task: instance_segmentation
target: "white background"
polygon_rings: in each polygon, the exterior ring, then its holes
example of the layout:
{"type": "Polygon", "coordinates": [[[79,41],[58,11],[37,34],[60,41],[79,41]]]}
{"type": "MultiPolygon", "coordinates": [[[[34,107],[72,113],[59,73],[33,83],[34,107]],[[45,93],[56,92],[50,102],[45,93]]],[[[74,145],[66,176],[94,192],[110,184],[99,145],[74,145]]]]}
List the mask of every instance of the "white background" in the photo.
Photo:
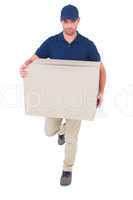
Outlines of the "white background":
{"type": "Polygon", "coordinates": [[[133,105],[133,61],[132,57],[133,51],[133,37],[132,20],[133,16],[132,9],[132,1],[128,0],[115,0],[109,1],[105,0],[97,1],[78,0],[72,1],[58,0],[18,1],[14,0],[10,1],[5,0],[0,6],[0,53],[1,57],[0,62],[0,137],[0,199],[29,200],[55,199],[82,198],[93,200],[123,200],[133,200],[133,105]],[[23,81],[19,75],[19,68],[22,63],[32,55],[41,43],[49,36],[56,34],[62,30],[60,22],[60,11],[62,7],[70,3],[78,7],[81,20],[78,28],[79,32],[94,41],[100,53],[107,72],[107,81],[105,91],[103,106],[97,112],[96,118],[93,122],[83,121],[81,127],[79,135],[77,156],[73,172],[73,180],[71,186],[65,187],[61,187],[59,183],[64,156],[64,146],[58,146],[56,136],[50,138],[45,136],[44,129],[44,119],[36,117],[26,116],[24,112],[23,93],[23,81]]]}

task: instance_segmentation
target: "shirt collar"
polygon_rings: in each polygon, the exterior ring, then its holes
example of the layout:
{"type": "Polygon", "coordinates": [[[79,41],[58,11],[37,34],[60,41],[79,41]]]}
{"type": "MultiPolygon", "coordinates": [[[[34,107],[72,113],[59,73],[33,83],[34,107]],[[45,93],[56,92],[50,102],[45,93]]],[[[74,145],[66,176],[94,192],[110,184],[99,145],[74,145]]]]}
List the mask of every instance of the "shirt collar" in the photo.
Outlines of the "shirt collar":
{"type": "MultiPolygon", "coordinates": [[[[59,39],[64,41],[68,43],[64,38],[63,32],[64,31],[60,32],[59,37],[59,39]]],[[[78,31],[75,32],[77,32],[77,36],[75,38],[70,44],[73,43],[73,42],[78,40],[80,35],[78,31]]]]}

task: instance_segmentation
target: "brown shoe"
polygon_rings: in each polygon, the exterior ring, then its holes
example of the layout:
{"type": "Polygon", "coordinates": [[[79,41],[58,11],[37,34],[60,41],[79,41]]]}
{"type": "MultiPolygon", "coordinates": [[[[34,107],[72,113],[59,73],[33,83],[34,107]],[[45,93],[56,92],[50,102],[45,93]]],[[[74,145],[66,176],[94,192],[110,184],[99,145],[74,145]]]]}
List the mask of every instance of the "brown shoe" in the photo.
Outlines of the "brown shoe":
{"type": "Polygon", "coordinates": [[[72,180],[72,172],[70,171],[63,171],[62,174],[60,181],[60,185],[65,186],[70,185],[72,180]]]}
{"type": "Polygon", "coordinates": [[[62,135],[58,135],[58,143],[59,145],[63,145],[65,142],[65,135],[64,134],[62,135]]]}

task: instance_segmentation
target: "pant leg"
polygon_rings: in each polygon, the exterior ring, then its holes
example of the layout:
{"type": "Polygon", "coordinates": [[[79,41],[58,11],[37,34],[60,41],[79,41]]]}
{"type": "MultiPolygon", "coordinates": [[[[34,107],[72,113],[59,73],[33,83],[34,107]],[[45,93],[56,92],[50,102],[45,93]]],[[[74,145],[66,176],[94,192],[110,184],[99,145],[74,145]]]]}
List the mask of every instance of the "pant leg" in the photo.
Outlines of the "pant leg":
{"type": "Polygon", "coordinates": [[[65,125],[67,124],[62,122],[60,128],[60,130],[56,133],[59,135],[65,135],[65,125]]]}
{"type": "Polygon", "coordinates": [[[65,130],[66,120],[67,119],[63,118],[60,128],[60,130],[56,133],[59,135],[65,135],[65,130]]]}
{"type": "Polygon", "coordinates": [[[44,126],[45,132],[45,134],[48,136],[52,136],[56,134],[56,132],[60,130],[61,122],[62,122],[62,118],[54,118],[48,117],[47,119],[46,117],[45,124],[45,128],[44,126]]]}
{"type": "Polygon", "coordinates": [[[77,143],[78,135],[80,128],[81,124],[81,120],[66,119],[65,134],[65,157],[63,166],[63,170],[66,171],[72,171],[72,168],[74,164],[77,150],[77,143]]]}

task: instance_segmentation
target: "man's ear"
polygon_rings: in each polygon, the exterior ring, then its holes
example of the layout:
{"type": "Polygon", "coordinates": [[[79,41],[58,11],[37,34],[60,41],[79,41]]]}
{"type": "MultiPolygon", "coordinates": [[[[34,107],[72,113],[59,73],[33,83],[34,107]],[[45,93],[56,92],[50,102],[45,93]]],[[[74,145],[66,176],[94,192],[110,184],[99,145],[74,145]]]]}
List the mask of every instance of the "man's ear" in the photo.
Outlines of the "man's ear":
{"type": "Polygon", "coordinates": [[[80,20],[80,18],[79,17],[76,21],[78,22],[75,23],[79,24],[80,20]]]}

